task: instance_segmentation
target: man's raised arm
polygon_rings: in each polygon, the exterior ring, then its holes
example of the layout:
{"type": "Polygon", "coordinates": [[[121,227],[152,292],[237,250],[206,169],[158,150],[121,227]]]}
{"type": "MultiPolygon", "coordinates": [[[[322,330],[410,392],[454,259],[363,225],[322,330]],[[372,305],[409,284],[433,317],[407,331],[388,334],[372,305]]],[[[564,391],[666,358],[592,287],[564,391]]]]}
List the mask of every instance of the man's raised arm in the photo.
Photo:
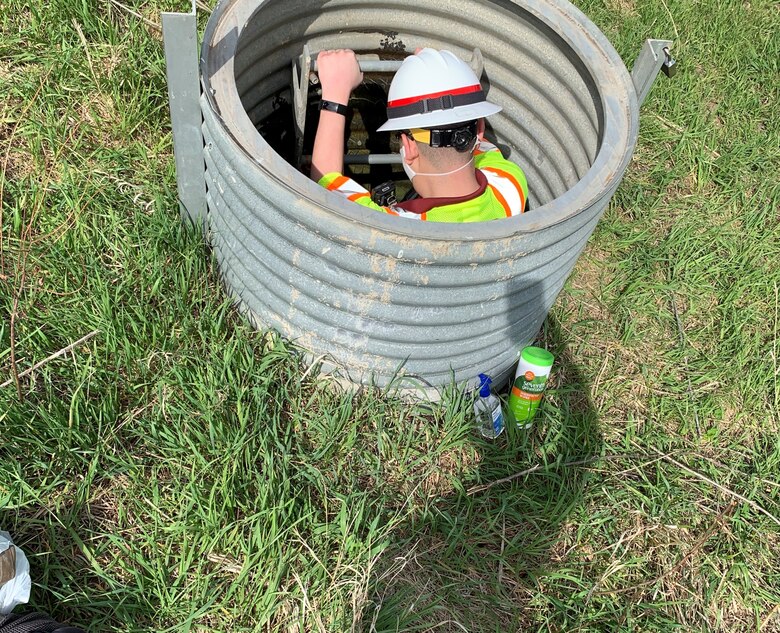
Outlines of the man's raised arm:
{"type": "Polygon", "coordinates": [[[360,70],[355,54],[352,50],[331,50],[320,52],[318,56],[318,73],[322,91],[323,108],[320,112],[319,122],[315,138],[312,156],[311,178],[317,182],[326,174],[334,172],[343,173],[344,139],[346,116],[346,110],[352,90],[362,83],[363,74],[360,70]]]}

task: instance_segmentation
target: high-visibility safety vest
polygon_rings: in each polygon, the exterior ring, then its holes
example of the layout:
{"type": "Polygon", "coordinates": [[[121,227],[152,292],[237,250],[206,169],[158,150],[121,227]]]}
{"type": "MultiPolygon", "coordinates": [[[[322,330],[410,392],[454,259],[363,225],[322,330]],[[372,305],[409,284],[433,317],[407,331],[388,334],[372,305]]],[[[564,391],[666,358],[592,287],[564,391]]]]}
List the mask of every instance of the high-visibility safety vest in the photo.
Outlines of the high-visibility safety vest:
{"type": "Polygon", "coordinates": [[[474,163],[479,189],[472,195],[459,198],[420,198],[390,206],[380,206],[372,201],[369,191],[353,180],[335,172],[324,175],[319,182],[321,186],[345,196],[351,201],[375,210],[402,217],[424,221],[445,222],[472,222],[494,220],[524,213],[528,192],[528,187],[525,175],[519,166],[503,157],[499,149],[486,141],[481,141],[474,153],[474,163]]]}

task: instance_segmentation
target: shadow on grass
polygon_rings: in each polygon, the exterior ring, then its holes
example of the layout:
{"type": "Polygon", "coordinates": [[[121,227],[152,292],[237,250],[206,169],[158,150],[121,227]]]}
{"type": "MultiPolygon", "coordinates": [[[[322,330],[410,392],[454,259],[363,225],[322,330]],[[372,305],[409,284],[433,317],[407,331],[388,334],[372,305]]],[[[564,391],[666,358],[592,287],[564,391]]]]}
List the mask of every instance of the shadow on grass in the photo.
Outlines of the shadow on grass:
{"type": "Polygon", "coordinates": [[[544,616],[532,604],[545,578],[556,576],[566,555],[565,534],[577,528],[568,524],[570,515],[580,506],[589,480],[589,469],[565,464],[600,454],[603,442],[589,397],[590,387],[581,374],[558,322],[551,315],[544,325],[539,343],[557,355],[553,379],[535,428],[530,433],[511,429],[493,443],[475,438],[481,458],[475,469],[463,477],[461,488],[448,496],[433,499],[396,531],[396,542],[385,552],[373,589],[373,602],[364,614],[365,630],[380,633],[395,631],[522,631],[544,616]],[[502,484],[497,481],[537,466],[535,471],[502,484]]]}

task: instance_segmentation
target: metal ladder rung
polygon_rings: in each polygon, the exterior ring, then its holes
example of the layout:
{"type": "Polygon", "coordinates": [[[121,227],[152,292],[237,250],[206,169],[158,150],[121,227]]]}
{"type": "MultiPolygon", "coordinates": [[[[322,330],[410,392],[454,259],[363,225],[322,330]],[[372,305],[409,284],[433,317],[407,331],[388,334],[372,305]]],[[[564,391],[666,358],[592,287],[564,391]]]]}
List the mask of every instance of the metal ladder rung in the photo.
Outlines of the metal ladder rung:
{"type": "MultiPolygon", "coordinates": [[[[401,66],[404,60],[381,60],[368,57],[357,56],[358,64],[362,72],[396,72],[401,66]]],[[[315,73],[318,72],[318,65],[315,59],[312,64],[312,69],[315,73]]]]}
{"type": "MultiPolygon", "coordinates": [[[[390,154],[348,154],[344,156],[344,163],[347,165],[400,165],[402,162],[400,155],[395,152],[390,154]]],[[[310,155],[301,156],[302,164],[311,164],[312,156],[310,155]]]]}

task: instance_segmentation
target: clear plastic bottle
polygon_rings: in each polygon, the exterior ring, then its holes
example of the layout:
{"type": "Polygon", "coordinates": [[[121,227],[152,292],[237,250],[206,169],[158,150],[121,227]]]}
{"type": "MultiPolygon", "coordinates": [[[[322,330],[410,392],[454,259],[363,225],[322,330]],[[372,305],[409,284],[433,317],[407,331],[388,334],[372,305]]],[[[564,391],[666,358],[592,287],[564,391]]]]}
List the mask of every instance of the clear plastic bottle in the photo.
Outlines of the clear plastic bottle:
{"type": "Polygon", "coordinates": [[[498,437],[504,430],[504,422],[500,399],[491,392],[490,386],[492,381],[490,377],[484,374],[479,374],[480,386],[479,396],[474,404],[474,410],[478,428],[483,437],[494,439],[498,437]]]}

